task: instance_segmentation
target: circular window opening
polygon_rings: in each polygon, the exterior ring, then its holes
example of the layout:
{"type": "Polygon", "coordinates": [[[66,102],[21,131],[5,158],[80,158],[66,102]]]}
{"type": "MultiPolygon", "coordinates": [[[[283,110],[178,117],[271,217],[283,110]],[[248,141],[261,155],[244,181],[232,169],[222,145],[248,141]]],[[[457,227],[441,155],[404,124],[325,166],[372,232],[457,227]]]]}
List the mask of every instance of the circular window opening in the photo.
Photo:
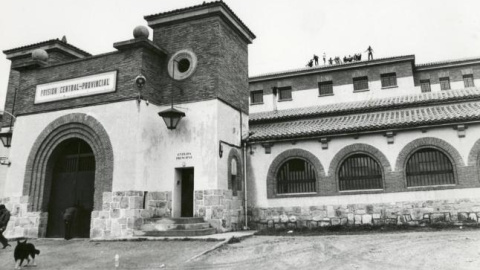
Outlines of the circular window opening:
{"type": "Polygon", "coordinates": [[[182,73],[187,72],[190,67],[190,62],[189,60],[184,58],[185,59],[181,59],[178,63],[178,70],[182,73]]]}

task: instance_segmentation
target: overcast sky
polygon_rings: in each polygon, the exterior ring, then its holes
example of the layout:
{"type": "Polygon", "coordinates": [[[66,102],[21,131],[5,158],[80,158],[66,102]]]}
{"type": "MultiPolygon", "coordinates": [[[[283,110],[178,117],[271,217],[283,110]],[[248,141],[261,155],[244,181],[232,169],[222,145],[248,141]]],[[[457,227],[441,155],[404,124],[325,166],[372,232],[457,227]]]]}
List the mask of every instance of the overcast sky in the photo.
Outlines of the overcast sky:
{"type": "MultiPolygon", "coordinates": [[[[417,63],[480,56],[480,0],[435,1],[431,0],[405,0],[397,1],[375,0],[277,0],[273,1],[257,0],[224,0],[230,7],[258,38],[249,46],[249,74],[254,75],[304,67],[313,54],[322,55],[324,51],[328,56],[342,56],[365,51],[370,44],[375,52],[374,57],[386,57],[411,54],[415,54],[417,63]]],[[[85,0],[80,1],[66,0],[2,0],[0,7],[0,50],[4,50],[61,37],[65,34],[69,43],[93,54],[105,53],[114,50],[112,46],[114,42],[132,39],[132,29],[138,25],[146,25],[143,16],[199,4],[204,1],[192,0],[85,0]]],[[[0,61],[0,110],[3,110],[10,65],[10,61],[2,57],[0,61]]]]}

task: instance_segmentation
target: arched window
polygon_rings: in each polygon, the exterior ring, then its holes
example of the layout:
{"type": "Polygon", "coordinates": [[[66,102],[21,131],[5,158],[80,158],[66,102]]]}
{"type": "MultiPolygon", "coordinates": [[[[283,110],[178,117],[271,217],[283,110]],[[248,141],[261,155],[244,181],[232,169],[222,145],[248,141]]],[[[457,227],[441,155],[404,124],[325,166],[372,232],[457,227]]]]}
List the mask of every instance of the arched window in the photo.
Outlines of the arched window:
{"type": "Polygon", "coordinates": [[[353,154],[343,161],[338,172],[339,186],[339,191],[360,190],[379,189],[383,189],[383,180],[381,167],[376,160],[369,156],[364,154],[353,154]]]}
{"type": "Polygon", "coordinates": [[[449,158],[442,152],[433,148],[423,148],[411,155],[406,164],[406,170],[407,186],[410,187],[423,186],[455,184],[453,166],[449,158]]]}
{"type": "Polygon", "coordinates": [[[277,173],[277,194],[300,193],[307,193],[316,192],[316,172],[314,166],[305,160],[296,158],[288,160],[280,166],[280,168],[277,173]]]}
{"type": "Polygon", "coordinates": [[[231,160],[230,180],[232,191],[233,196],[237,196],[238,185],[237,172],[237,160],[234,156],[231,160]]]}

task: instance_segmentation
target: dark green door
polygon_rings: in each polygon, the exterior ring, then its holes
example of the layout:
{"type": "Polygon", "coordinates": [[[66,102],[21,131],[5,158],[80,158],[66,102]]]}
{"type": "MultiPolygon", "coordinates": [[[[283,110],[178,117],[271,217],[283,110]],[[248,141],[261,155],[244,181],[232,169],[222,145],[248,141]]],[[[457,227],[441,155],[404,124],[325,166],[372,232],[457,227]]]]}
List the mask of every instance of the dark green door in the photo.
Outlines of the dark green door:
{"type": "Polygon", "coordinates": [[[73,139],[65,142],[60,145],[61,149],[54,168],[48,213],[47,237],[65,237],[65,231],[63,217],[63,213],[67,208],[75,206],[78,209],[72,224],[72,237],[81,238],[89,238],[91,212],[93,208],[95,161],[91,148],[83,140],[73,139]]]}

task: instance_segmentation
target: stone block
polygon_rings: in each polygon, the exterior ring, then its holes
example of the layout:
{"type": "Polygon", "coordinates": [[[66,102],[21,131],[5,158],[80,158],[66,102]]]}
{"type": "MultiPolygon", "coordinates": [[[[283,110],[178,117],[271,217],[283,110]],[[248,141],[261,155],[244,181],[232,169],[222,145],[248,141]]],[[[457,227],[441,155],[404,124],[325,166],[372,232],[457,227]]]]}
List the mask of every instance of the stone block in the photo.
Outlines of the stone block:
{"type": "Polygon", "coordinates": [[[26,237],[31,238],[38,238],[39,236],[39,231],[38,227],[36,228],[30,228],[27,230],[26,237]]]}
{"type": "Polygon", "coordinates": [[[143,197],[137,196],[132,196],[134,197],[129,197],[129,208],[132,209],[143,209],[143,197]]]}
{"type": "Polygon", "coordinates": [[[363,215],[366,214],[366,210],[364,209],[357,209],[355,212],[355,214],[359,215],[363,215]]]}
{"type": "Polygon", "coordinates": [[[102,219],[106,219],[110,218],[110,212],[108,211],[100,211],[98,217],[98,218],[102,219]]]}
{"type": "Polygon", "coordinates": [[[470,213],[468,218],[469,218],[470,221],[474,221],[477,222],[478,218],[476,213],[470,213]]]}
{"type": "Polygon", "coordinates": [[[335,217],[336,215],[335,211],[333,206],[329,205],[328,207],[327,205],[327,217],[335,217]]]}
{"type": "Polygon", "coordinates": [[[340,225],[342,225],[343,226],[348,224],[348,219],[346,218],[341,218],[340,221],[340,225]]]}
{"type": "Polygon", "coordinates": [[[125,196],[125,192],[119,191],[115,192],[114,191],[113,196],[121,197],[125,196]]]}
{"type": "Polygon", "coordinates": [[[205,206],[214,206],[221,205],[220,202],[220,196],[206,196],[205,199],[205,206]]]}
{"type": "Polygon", "coordinates": [[[355,215],[354,218],[354,224],[358,225],[361,224],[362,224],[362,216],[360,215],[355,215]]]}
{"type": "Polygon", "coordinates": [[[464,212],[459,212],[457,216],[458,216],[458,221],[461,222],[467,221],[469,216],[468,213],[464,212]]]}
{"type": "Polygon", "coordinates": [[[112,193],[110,192],[103,192],[102,197],[102,202],[105,203],[111,203],[112,201],[112,193]]]}
{"type": "Polygon", "coordinates": [[[100,239],[104,237],[104,230],[97,228],[93,228],[90,232],[90,237],[94,239],[100,239]]]}
{"type": "Polygon", "coordinates": [[[375,213],[374,212],[374,206],[372,205],[367,205],[366,208],[366,213],[371,214],[375,213]]]}
{"type": "Polygon", "coordinates": [[[166,199],[166,193],[164,192],[148,192],[147,195],[147,200],[158,200],[165,201],[166,199]]]}
{"type": "Polygon", "coordinates": [[[333,226],[342,224],[341,223],[341,219],[339,218],[332,218],[331,221],[331,225],[333,226]]]}
{"type": "Polygon", "coordinates": [[[430,219],[432,223],[435,223],[447,221],[446,220],[444,213],[433,213],[430,215],[430,219]]]}
{"type": "Polygon", "coordinates": [[[381,214],[376,213],[372,215],[373,219],[380,219],[381,218],[381,214]]]}
{"type": "Polygon", "coordinates": [[[331,225],[331,224],[330,220],[323,220],[319,222],[319,226],[322,227],[332,226],[331,225]]]}
{"type": "Polygon", "coordinates": [[[372,215],[366,214],[364,215],[362,215],[362,224],[372,224],[372,215]]]}
{"type": "Polygon", "coordinates": [[[118,209],[114,209],[110,210],[110,217],[113,218],[119,218],[120,216],[120,210],[118,209]]]}
{"type": "Polygon", "coordinates": [[[93,227],[96,228],[103,230],[105,230],[106,226],[106,223],[104,219],[95,219],[93,223],[93,227]]]}
{"type": "Polygon", "coordinates": [[[127,209],[129,206],[129,198],[127,197],[121,197],[120,202],[120,208],[123,209],[127,209]]]}
{"type": "Polygon", "coordinates": [[[125,194],[127,196],[138,196],[142,197],[142,201],[143,199],[143,191],[136,191],[130,190],[132,191],[126,191],[125,194]]]}
{"type": "Polygon", "coordinates": [[[203,200],[203,192],[199,191],[195,191],[195,199],[198,200],[203,200]]]}
{"type": "Polygon", "coordinates": [[[373,218],[373,225],[384,225],[384,220],[379,218],[373,218]]]}

